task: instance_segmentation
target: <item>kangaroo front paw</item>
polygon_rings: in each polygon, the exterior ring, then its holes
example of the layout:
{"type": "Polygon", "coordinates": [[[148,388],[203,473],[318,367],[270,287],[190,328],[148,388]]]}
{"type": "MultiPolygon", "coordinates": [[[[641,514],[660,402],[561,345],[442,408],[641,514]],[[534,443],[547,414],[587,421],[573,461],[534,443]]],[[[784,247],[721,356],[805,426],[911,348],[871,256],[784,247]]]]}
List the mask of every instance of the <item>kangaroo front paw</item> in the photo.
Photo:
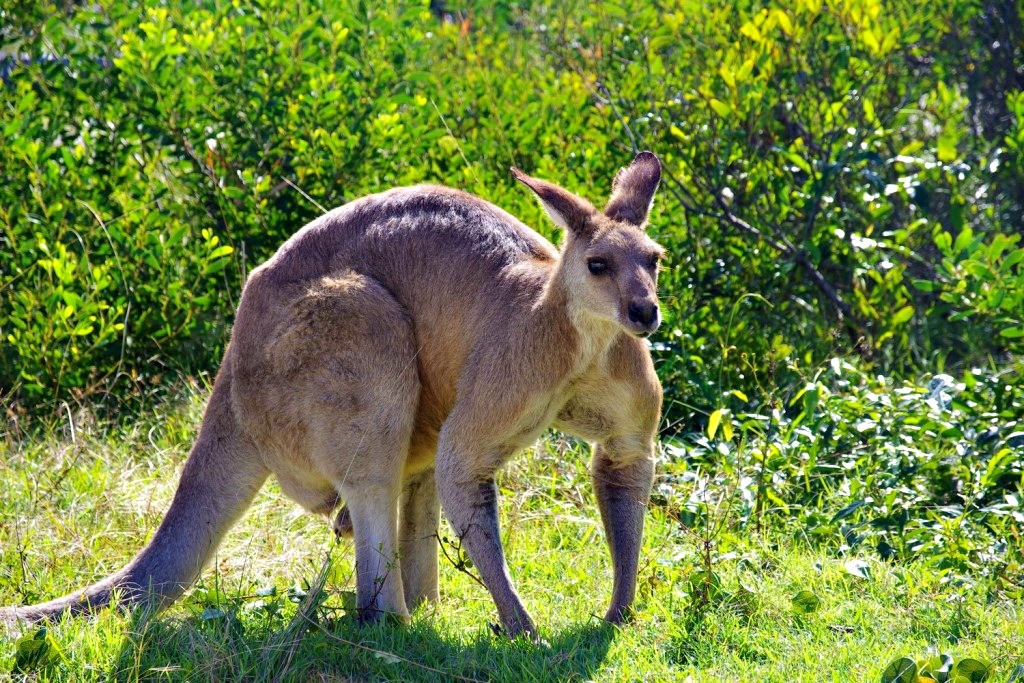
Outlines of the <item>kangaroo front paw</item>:
{"type": "Polygon", "coordinates": [[[332,525],[335,534],[340,537],[349,538],[353,538],[353,525],[349,510],[346,504],[338,512],[332,525]]]}
{"type": "Polygon", "coordinates": [[[521,614],[507,619],[503,619],[501,626],[492,624],[491,628],[494,633],[498,635],[503,635],[513,639],[523,637],[535,642],[539,642],[539,638],[536,627],[529,615],[524,612],[521,614]]]}

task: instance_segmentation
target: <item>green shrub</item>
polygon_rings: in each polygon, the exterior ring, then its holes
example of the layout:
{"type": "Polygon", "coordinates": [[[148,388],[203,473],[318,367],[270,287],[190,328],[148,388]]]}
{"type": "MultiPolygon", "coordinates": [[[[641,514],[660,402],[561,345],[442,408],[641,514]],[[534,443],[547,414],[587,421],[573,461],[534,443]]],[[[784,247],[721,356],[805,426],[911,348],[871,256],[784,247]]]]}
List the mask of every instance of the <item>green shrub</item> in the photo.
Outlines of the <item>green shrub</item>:
{"type": "Polygon", "coordinates": [[[1024,589],[1019,540],[1024,526],[1024,419],[1024,366],[1020,363],[998,371],[973,367],[958,378],[940,374],[898,383],[837,358],[795,390],[777,392],[755,405],[740,391],[728,392],[703,433],[665,446],[667,477],[658,498],[688,527],[704,528],[709,513],[727,517],[741,530],[788,523],[797,536],[843,554],[872,548],[882,560],[918,558],[929,563],[949,581],[962,582],[982,572],[1005,578],[1007,589],[1020,595],[1024,589]]]}

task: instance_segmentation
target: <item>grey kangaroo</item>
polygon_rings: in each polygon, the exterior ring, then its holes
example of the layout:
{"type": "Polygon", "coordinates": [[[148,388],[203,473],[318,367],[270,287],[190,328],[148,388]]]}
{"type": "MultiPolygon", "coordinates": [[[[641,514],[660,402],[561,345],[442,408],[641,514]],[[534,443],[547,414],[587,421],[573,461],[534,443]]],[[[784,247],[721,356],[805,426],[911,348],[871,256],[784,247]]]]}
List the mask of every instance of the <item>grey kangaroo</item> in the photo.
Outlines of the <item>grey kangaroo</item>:
{"type": "Polygon", "coordinates": [[[118,595],[121,604],[159,609],[178,598],[196,579],[228,528],[242,515],[270,473],[276,476],[284,492],[310,511],[330,516],[344,502],[333,523],[338,533],[354,533],[358,610],[367,621],[388,613],[407,619],[410,607],[438,597],[438,526],[441,507],[490,592],[506,634],[535,634],[535,627],[512,583],[499,535],[495,473],[550,426],[593,443],[592,477],[615,573],[607,621],[624,622],[634,600],[644,517],[652,482],[662,391],[644,340],[660,323],[655,283],[663,250],[643,232],[662,170],[655,154],[643,152],[617,174],[604,211],[556,185],[512,169],[513,177],[533,191],[565,236],[560,250],[503,210],[466,193],[436,186],[401,188],[362,198],[332,211],[305,226],[250,275],[243,290],[231,338],[172,503],[153,538],[123,569],[90,587],[44,604],[0,609],[0,622],[33,621],[96,609],[118,595]]]}

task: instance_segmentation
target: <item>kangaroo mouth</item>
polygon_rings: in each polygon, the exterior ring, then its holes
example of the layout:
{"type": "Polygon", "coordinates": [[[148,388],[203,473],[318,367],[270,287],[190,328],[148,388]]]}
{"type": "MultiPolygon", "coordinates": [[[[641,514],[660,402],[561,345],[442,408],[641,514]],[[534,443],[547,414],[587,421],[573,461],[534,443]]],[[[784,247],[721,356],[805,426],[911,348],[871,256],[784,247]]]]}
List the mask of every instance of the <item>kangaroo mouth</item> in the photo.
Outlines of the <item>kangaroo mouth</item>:
{"type": "Polygon", "coordinates": [[[638,338],[645,339],[649,337],[657,330],[660,325],[660,320],[648,326],[638,325],[634,323],[627,324],[625,327],[630,334],[638,338]]]}

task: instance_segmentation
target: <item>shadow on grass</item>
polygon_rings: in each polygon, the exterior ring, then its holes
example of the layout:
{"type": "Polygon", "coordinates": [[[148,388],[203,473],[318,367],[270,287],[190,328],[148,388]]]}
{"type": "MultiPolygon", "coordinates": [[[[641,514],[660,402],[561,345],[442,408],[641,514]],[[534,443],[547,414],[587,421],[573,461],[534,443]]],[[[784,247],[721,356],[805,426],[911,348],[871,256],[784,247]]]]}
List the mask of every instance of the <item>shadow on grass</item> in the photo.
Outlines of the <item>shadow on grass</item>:
{"type": "Polygon", "coordinates": [[[452,680],[507,681],[587,680],[594,678],[606,657],[617,628],[595,618],[546,635],[546,642],[540,644],[494,636],[486,627],[470,633],[444,633],[426,618],[409,625],[359,625],[349,617],[302,625],[293,620],[208,615],[183,619],[134,619],[106,679],[119,680],[373,681],[378,680],[427,681],[452,680]]]}

